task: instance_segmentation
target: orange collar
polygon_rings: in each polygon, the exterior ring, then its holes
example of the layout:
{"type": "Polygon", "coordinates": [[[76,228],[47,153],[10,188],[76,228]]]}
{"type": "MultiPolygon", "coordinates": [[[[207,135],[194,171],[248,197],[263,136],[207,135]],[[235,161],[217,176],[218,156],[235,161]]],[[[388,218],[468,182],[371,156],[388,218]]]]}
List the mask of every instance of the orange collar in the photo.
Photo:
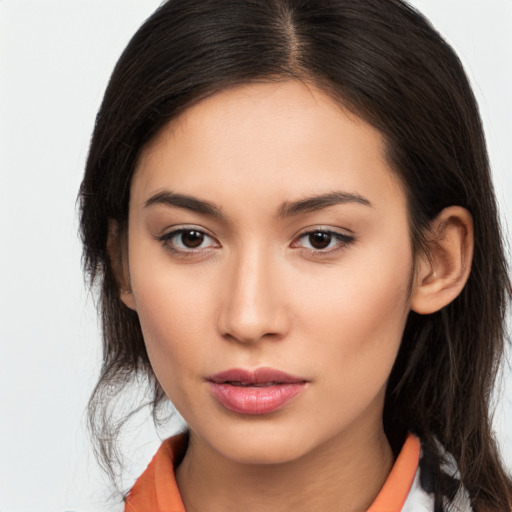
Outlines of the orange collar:
{"type": "Polygon", "coordinates": [[[409,434],[404,443],[400,452],[384,485],[379,494],[370,507],[367,512],[400,512],[406,500],[415,477],[419,461],[420,453],[420,444],[419,440],[416,436],[409,434]]]}
{"type": "MultiPolygon", "coordinates": [[[[175,461],[180,461],[186,450],[189,438],[185,433],[164,441],[146,470],[136,482],[129,494],[125,503],[125,512],[186,512],[178,488],[175,477],[175,461]]],[[[400,512],[409,492],[415,476],[419,460],[420,450],[420,444],[418,438],[413,435],[409,434],[391,471],[381,491],[367,512],[400,512]]]]}

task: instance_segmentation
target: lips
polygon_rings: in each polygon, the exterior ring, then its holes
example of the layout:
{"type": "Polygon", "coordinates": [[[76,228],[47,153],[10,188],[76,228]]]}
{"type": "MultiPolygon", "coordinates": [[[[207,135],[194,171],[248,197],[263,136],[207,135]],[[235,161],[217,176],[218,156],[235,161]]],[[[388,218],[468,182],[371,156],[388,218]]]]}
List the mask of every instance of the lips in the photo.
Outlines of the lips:
{"type": "Polygon", "coordinates": [[[222,406],[231,411],[241,414],[255,415],[268,414],[278,411],[303,391],[308,383],[306,379],[300,378],[272,368],[261,368],[254,371],[250,371],[242,369],[231,369],[207,377],[211,394],[222,406]]]}

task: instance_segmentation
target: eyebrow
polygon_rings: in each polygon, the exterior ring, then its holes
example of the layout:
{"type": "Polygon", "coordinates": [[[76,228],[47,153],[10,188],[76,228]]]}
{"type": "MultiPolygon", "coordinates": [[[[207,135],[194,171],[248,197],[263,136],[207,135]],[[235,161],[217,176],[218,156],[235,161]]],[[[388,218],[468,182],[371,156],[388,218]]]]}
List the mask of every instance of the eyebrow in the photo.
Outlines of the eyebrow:
{"type": "Polygon", "coordinates": [[[358,194],[337,191],[320,195],[309,197],[290,203],[284,203],[279,210],[279,217],[288,217],[311,212],[339,204],[356,203],[371,207],[373,206],[369,200],[358,194]]]}
{"type": "MultiPolygon", "coordinates": [[[[309,197],[293,202],[284,202],[278,211],[278,217],[285,218],[315,211],[339,204],[355,203],[371,207],[373,206],[369,200],[358,194],[337,191],[333,192],[309,197]]],[[[163,191],[154,195],[145,202],[145,207],[150,207],[156,205],[162,205],[187,209],[197,213],[214,217],[221,219],[226,219],[219,207],[210,202],[187,195],[167,191],[163,191]]]]}
{"type": "Polygon", "coordinates": [[[192,196],[166,191],[157,193],[145,202],[145,207],[150,207],[156,205],[166,205],[166,206],[182,208],[193,211],[197,213],[214,217],[224,220],[224,216],[220,208],[210,202],[196,198],[192,196]]]}

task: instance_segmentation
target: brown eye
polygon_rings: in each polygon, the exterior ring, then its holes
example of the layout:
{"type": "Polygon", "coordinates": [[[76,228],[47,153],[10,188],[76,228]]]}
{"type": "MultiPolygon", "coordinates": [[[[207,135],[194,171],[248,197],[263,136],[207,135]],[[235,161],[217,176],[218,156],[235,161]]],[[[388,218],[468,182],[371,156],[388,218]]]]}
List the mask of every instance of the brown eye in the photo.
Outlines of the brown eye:
{"type": "Polygon", "coordinates": [[[205,237],[204,233],[194,230],[188,230],[182,232],[181,237],[181,242],[183,246],[191,249],[199,247],[204,241],[205,237]]]}
{"type": "Polygon", "coordinates": [[[332,234],[329,232],[316,231],[318,232],[313,232],[308,235],[310,245],[315,249],[319,250],[327,248],[330,244],[332,240],[332,234]]]}
{"type": "Polygon", "coordinates": [[[331,254],[337,251],[345,248],[355,242],[355,237],[332,230],[328,229],[317,229],[303,233],[300,237],[292,243],[292,247],[304,249],[316,255],[323,255],[331,254]]]}
{"type": "Polygon", "coordinates": [[[217,241],[206,233],[200,230],[192,228],[181,228],[165,234],[157,238],[163,245],[166,249],[173,253],[185,255],[187,254],[191,255],[207,249],[218,248],[219,246],[217,241]]]}

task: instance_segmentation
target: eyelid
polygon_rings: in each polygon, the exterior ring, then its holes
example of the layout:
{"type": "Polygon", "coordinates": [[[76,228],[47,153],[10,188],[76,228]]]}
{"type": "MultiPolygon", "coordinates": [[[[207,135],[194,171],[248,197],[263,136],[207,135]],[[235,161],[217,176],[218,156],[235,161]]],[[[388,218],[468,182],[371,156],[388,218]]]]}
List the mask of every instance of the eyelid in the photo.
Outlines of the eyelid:
{"type": "Polygon", "coordinates": [[[296,247],[314,254],[325,255],[342,250],[356,241],[355,235],[344,233],[332,227],[320,226],[312,227],[306,228],[297,235],[291,245],[294,249],[296,247]],[[323,233],[332,235],[334,239],[339,242],[334,247],[323,249],[308,248],[297,246],[298,241],[314,233],[323,233]]]}
{"type": "Polygon", "coordinates": [[[197,254],[208,250],[212,248],[217,248],[221,246],[217,239],[204,228],[196,225],[183,225],[179,226],[172,226],[172,229],[166,231],[162,234],[154,237],[157,241],[161,242],[166,249],[175,254],[185,255],[184,256],[197,254]],[[187,231],[194,231],[200,233],[214,242],[215,243],[207,246],[208,247],[192,248],[179,248],[172,245],[172,239],[187,231]]]}

